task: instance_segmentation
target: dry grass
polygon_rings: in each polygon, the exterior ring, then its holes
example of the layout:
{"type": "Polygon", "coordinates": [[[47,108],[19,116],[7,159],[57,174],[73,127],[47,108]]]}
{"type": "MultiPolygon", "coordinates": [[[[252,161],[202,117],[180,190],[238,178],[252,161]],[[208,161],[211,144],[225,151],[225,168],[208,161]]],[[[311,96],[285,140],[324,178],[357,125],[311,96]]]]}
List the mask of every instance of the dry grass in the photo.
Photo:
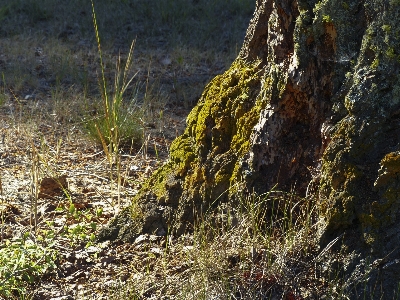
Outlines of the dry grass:
{"type": "Polygon", "coordinates": [[[307,200],[279,192],[272,192],[259,197],[251,196],[243,196],[235,206],[228,204],[207,215],[195,225],[193,234],[183,236],[176,239],[170,236],[160,241],[154,236],[140,236],[132,246],[131,251],[137,253],[131,261],[132,275],[127,283],[115,284],[109,299],[293,299],[320,299],[324,296],[330,299],[346,299],[342,290],[343,278],[339,277],[328,280],[323,275],[323,268],[320,262],[332,253],[330,247],[321,251],[317,243],[316,212],[306,204],[307,200]]]}

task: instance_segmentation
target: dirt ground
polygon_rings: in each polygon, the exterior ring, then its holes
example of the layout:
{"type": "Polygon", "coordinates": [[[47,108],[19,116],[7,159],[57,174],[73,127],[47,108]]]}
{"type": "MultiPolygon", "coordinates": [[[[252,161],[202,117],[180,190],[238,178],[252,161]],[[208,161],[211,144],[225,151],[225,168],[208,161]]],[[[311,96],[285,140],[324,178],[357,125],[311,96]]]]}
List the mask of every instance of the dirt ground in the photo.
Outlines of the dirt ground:
{"type": "MultiPolygon", "coordinates": [[[[107,300],[110,286],[128,278],[135,266],[134,261],[140,259],[146,253],[137,251],[154,245],[153,253],[159,251],[165,242],[154,237],[144,237],[132,246],[116,243],[105,243],[98,245],[88,246],[86,237],[100,229],[104,225],[115,215],[119,207],[124,207],[130,204],[130,200],[140,187],[141,183],[159,166],[164,163],[168,156],[168,147],[174,135],[182,132],[185,123],[184,110],[181,115],[174,114],[166,115],[163,130],[149,128],[144,146],[121,155],[122,185],[120,192],[120,205],[117,204],[117,187],[111,185],[109,164],[102,148],[91,141],[78,129],[59,126],[52,120],[43,119],[40,123],[24,124],[16,122],[11,112],[18,109],[12,107],[15,103],[11,102],[4,105],[0,113],[1,125],[1,141],[0,145],[1,165],[1,241],[16,238],[28,233],[32,241],[43,235],[45,231],[51,231],[52,248],[58,251],[57,267],[29,288],[28,295],[32,295],[34,299],[72,299],[85,298],[102,299],[102,293],[107,300]],[[86,226],[85,230],[80,231],[85,237],[69,232],[75,226],[86,226]],[[67,213],[72,202],[77,212],[83,212],[78,217],[67,213]],[[64,191],[60,187],[59,178],[64,178],[63,185],[64,191]],[[35,188],[40,197],[35,202],[35,188]],[[95,213],[101,209],[101,215],[95,213]],[[37,218],[35,222],[35,207],[37,218]]],[[[39,105],[33,102],[26,105],[25,110],[30,105],[39,105]]]]}

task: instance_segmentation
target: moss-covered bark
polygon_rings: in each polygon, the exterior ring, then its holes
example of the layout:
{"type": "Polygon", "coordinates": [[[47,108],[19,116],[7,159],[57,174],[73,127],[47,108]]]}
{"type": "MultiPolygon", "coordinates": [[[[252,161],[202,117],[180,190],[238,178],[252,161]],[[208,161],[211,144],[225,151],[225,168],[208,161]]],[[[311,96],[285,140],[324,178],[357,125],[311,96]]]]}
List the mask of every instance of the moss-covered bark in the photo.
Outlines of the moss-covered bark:
{"type": "MultiPolygon", "coordinates": [[[[365,260],[355,259],[346,267],[348,273],[357,272],[354,266],[358,264],[358,273],[361,265],[366,269],[365,261],[385,258],[381,266],[370,269],[370,274],[365,276],[368,283],[358,287],[360,294],[363,289],[374,298],[392,298],[400,277],[400,269],[394,259],[399,256],[400,236],[399,218],[400,190],[400,174],[397,166],[400,143],[400,99],[398,94],[400,57],[399,46],[400,18],[399,20],[400,7],[398,1],[358,1],[357,6],[362,19],[357,20],[360,30],[354,32],[354,39],[361,39],[361,44],[351,57],[352,66],[343,82],[343,90],[338,97],[333,96],[332,116],[333,120],[329,142],[322,158],[322,166],[320,174],[319,205],[326,228],[322,237],[322,243],[326,243],[341,232],[345,233],[343,240],[345,250],[358,252],[365,260]],[[377,283],[383,290],[373,293],[368,289],[377,283]]],[[[346,27],[346,22],[342,23],[343,19],[332,17],[332,22],[340,27],[346,27]]],[[[323,5],[326,14],[330,15],[335,8],[323,5]]],[[[348,38],[338,30],[338,37],[345,43],[348,38]]],[[[342,5],[345,10],[350,9],[353,4],[343,5],[343,1],[342,5]]]]}
{"type": "Polygon", "coordinates": [[[132,215],[131,229],[127,230],[118,224],[120,218],[115,219],[114,223],[118,229],[110,225],[106,235],[130,240],[140,232],[155,232],[159,234],[165,234],[169,229],[180,234],[194,221],[195,215],[206,211],[214,200],[218,198],[222,201],[229,193],[229,188],[237,183],[239,178],[238,172],[240,161],[249,149],[249,137],[252,129],[257,122],[259,114],[266,104],[264,99],[256,96],[260,93],[262,69],[258,60],[248,62],[238,58],[224,74],[216,77],[207,85],[203,94],[197,105],[187,117],[187,127],[183,135],[177,138],[170,147],[170,159],[165,165],[155,172],[135,198],[133,207],[126,210],[123,215],[132,215]]]}
{"type": "MultiPolygon", "coordinates": [[[[134,199],[134,204],[113,221],[105,235],[129,240],[141,232],[154,232],[164,235],[169,229],[181,234],[193,220],[212,205],[230,198],[230,194],[238,189],[248,190],[261,193],[267,191],[277,184],[280,188],[295,191],[301,195],[313,193],[323,222],[321,241],[322,245],[344,232],[344,249],[358,253],[360,257],[380,258],[389,255],[400,255],[400,105],[400,43],[400,2],[396,0],[360,0],[352,1],[330,0],[259,0],[239,56],[228,70],[207,85],[199,102],[189,115],[185,132],[171,144],[169,161],[153,175],[134,199]]],[[[400,278],[400,265],[393,260],[383,272],[392,278],[400,278]]],[[[354,259],[347,267],[347,274],[351,274],[360,260],[354,259]]],[[[368,282],[379,280],[379,274],[372,272],[368,282]]],[[[388,280],[385,287],[394,287],[395,282],[388,280]]]]}

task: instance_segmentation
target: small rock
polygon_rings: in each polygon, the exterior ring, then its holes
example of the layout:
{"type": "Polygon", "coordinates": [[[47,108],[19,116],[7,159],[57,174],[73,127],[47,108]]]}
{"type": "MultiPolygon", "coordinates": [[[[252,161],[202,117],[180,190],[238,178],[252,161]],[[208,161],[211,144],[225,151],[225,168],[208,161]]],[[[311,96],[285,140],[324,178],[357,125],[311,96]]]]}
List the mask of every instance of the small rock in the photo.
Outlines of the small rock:
{"type": "Polygon", "coordinates": [[[144,235],[140,235],[135,239],[134,244],[139,244],[149,240],[149,236],[146,234],[142,234],[144,235]]]}
{"type": "Polygon", "coordinates": [[[71,300],[75,299],[73,297],[69,295],[65,295],[65,296],[54,297],[49,299],[50,300],[71,300]]]}

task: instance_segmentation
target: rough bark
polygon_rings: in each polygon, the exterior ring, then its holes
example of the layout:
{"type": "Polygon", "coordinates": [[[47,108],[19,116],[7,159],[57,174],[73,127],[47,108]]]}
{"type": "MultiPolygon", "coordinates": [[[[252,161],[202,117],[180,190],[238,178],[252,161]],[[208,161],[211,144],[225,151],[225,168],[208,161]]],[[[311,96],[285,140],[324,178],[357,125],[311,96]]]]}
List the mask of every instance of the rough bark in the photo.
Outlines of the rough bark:
{"type": "Polygon", "coordinates": [[[154,174],[135,199],[133,206],[120,214],[103,233],[103,236],[130,240],[142,232],[154,232],[164,235],[171,227],[176,234],[182,233],[198,214],[221,201],[225,201],[239,189],[263,193],[278,184],[280,189],[294,190],[301,196],[312,193],[324,224],[321,228],[321,247],[342,234],[342,250],[354,254],[342,265],[355,296],[365,292],[374,297],[391,297],[398,286],[400,275],[400,215],[400,97],[399,72],[400,0],[358,0],[350,1],[328,0],[258,0],[255,13],[249,26],[241,52],[228,71],[212,80],[206,87],[197,105],[188,116],[186,132],[174,141],[170,150],[170,160],[154,174]]]}

